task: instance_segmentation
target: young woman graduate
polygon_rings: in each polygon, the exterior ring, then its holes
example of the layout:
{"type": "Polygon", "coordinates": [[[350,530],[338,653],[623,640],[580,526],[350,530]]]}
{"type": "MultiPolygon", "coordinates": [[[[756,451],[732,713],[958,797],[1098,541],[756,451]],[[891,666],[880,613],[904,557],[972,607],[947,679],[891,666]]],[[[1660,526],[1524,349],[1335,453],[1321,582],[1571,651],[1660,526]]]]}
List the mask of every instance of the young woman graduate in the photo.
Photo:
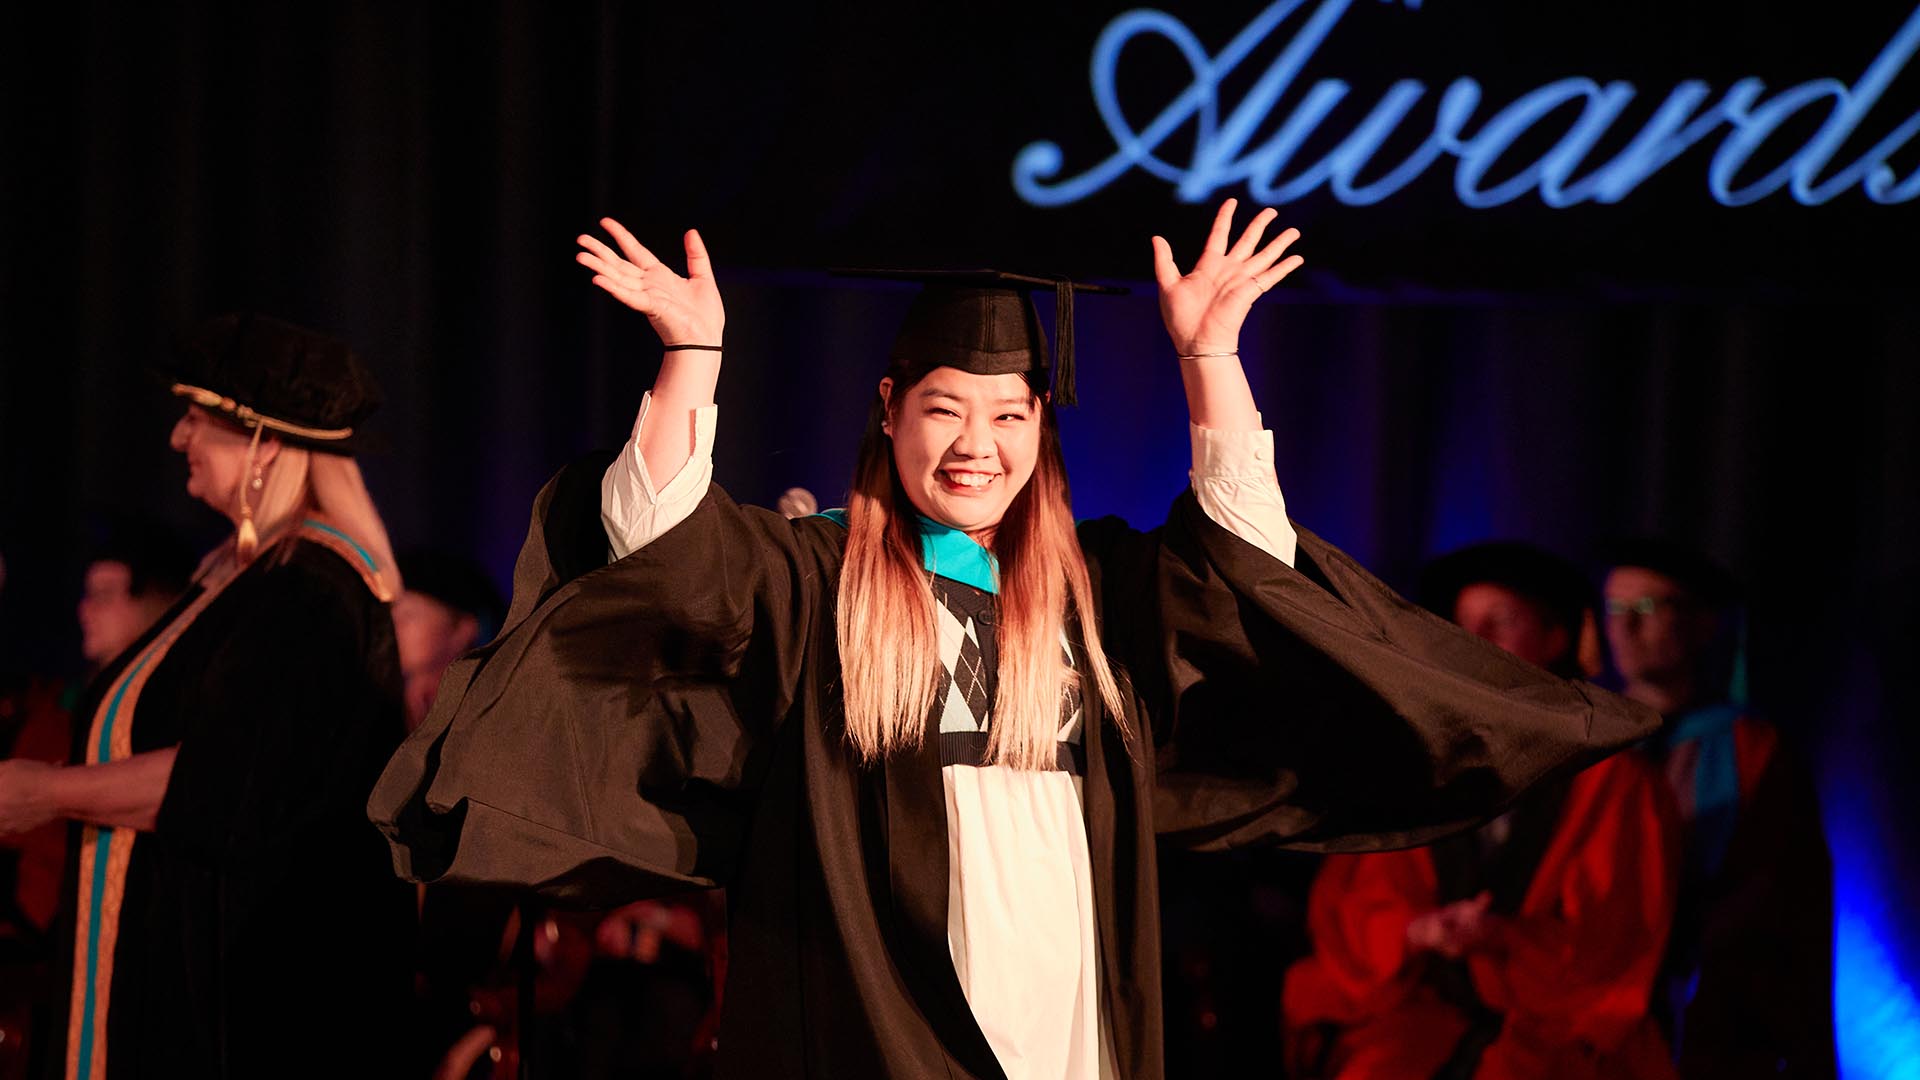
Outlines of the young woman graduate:
{"type": "MultiPolygon", "coordinates": [[[[1070,340],[1057,340],[1056,391],[1025,279],[931,278],[909,312],[875,396],[846,511],[792,520],[733,502],[709,477],[724,313],[704,244],[687,233],[688,277],[677,276],[612,220],[602,221],[620,249],[581,237],[596,284],[648,317],[669,351],[622,454],[564,471],[538,496],[504,633],[450,669],[433,712],[391,764],[370,804],[408,877],[530,886],[559,901],[608,905],[679,888],[728,885],[733,935],[717,1074],[726,1077],[1160,1077],[1162,1068],[1154,834],[1210,849],[1278,841],[1327,850],[1414,845],[1490,815],[1536,778],[1581,766],[1651,731],[1656,718],[1625,701],[1532,668],[1398,598],[1343,555],[1287,521],[1265,433],[1237,356],[1239,329],[1253,302],[1298,266],[1292,229],[1261,245],[1275,212],[1266,210],[1234,241],[1231,201],[1222,206],[1193,272],[1180,275],[1167,242],[1154,238],[1155,273],[1192,413],[1193,484],[1151,534],[1111,519],[1073,525],[1052,408],[1070,395],[1070,340]]],[[[1070,339],[1072,284],[1051,281],[1060,339],[1070,339]]]]}

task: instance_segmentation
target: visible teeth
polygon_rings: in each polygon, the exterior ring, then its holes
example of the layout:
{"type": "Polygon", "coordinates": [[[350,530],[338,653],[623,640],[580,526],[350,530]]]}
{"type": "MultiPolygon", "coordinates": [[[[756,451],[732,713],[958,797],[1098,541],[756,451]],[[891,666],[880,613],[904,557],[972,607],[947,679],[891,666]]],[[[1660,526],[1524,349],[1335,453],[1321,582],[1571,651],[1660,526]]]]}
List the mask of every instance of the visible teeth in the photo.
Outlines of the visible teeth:
{"type": "Polygon", "coordinates": [[[963,486],[982,487],[991,482],[992,478],[991,474],[969,472],[965,473],[949,471],[945,474],[954,482],[963,486]]]}

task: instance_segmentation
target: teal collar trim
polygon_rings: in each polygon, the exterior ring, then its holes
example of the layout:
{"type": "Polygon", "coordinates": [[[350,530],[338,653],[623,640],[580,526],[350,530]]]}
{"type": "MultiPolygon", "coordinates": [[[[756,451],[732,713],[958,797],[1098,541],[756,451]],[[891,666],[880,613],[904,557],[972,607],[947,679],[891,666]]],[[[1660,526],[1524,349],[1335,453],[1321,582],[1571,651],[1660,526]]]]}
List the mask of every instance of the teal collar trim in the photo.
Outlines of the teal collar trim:
{"type": "MultiPolygon", "coordinates": [[[[940,524],[920,515],[916,515],[922,542],[923,566],[930,573],[997,595],[997,559],[964,532],[940,524]]],[[[846,510],[837,508],[824,511],[817,515],[829,519],[844,528],[848,525],[846,510]]]]}
{"type": "Polygon", "coordinates": [[[965,533],[917,515],[922,541],[924,567],[931,573],[997,595],[997,562],[992,554],[965,533]]]}
{"type": "Polygon", "coordinates": [[[362,559],[369,571],[379,574],[380,568],[368,552],[344,532],[312,519],[304,519],[302,525],[329,534],[345,542],[362,559]]]}

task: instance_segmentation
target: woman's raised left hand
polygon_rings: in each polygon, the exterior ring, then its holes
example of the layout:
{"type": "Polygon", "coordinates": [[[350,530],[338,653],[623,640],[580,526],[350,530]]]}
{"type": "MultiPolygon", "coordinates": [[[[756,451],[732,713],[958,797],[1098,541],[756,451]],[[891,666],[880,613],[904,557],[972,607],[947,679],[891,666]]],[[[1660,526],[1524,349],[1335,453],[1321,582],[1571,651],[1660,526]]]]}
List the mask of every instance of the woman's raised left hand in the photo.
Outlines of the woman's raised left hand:
{"type": "Polygon", "coordinates": [[[587,233],[575,238],[583,250],[576,253],[576,261],[594,272],[593,283],[635,311],[645,315],[662,342],[667,345],[694,344],[720,346],[725,320],[724,306],[714,278],[708,253],[697,230],[689,230],[683,237],[688,275],[681,277],[643,245],[619,222],[609,217],[599,222],[619,247],[618,252],[587,233]]]}
{"type": "Polygon", "coordinates": [[[1268,207],[1255,216],[1238,239],[1229,245],[1236,200],[1229,198],[1220,207],[1204,247],[1191,272],[1180,274],[1169,243],[1159,235],[1152,238],[1155,276],[1159,287],[1161,314],[1178,354],[1237,352],[1239,330],[1254,301],[1304,263],[1300,255],[1282,257],[1301,234],[1291,227],[1260,247],[1265,231],[1279,215],[1268,207]]]}

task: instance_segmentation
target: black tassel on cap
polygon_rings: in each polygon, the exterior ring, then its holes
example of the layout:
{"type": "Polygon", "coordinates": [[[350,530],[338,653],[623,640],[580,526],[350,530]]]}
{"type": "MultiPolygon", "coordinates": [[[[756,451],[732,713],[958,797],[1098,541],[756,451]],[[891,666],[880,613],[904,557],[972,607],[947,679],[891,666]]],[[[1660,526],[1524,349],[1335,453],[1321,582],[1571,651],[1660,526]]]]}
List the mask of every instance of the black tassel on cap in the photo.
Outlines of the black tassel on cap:
{"type": "Polygon", "coordinates": [[[1062,280],[1055,285],[1055,363],[1053,403],[1057,406],[1073,406],[1077,404],[1074,368],[1074,290],[1073,283],[1062,280]]]}

